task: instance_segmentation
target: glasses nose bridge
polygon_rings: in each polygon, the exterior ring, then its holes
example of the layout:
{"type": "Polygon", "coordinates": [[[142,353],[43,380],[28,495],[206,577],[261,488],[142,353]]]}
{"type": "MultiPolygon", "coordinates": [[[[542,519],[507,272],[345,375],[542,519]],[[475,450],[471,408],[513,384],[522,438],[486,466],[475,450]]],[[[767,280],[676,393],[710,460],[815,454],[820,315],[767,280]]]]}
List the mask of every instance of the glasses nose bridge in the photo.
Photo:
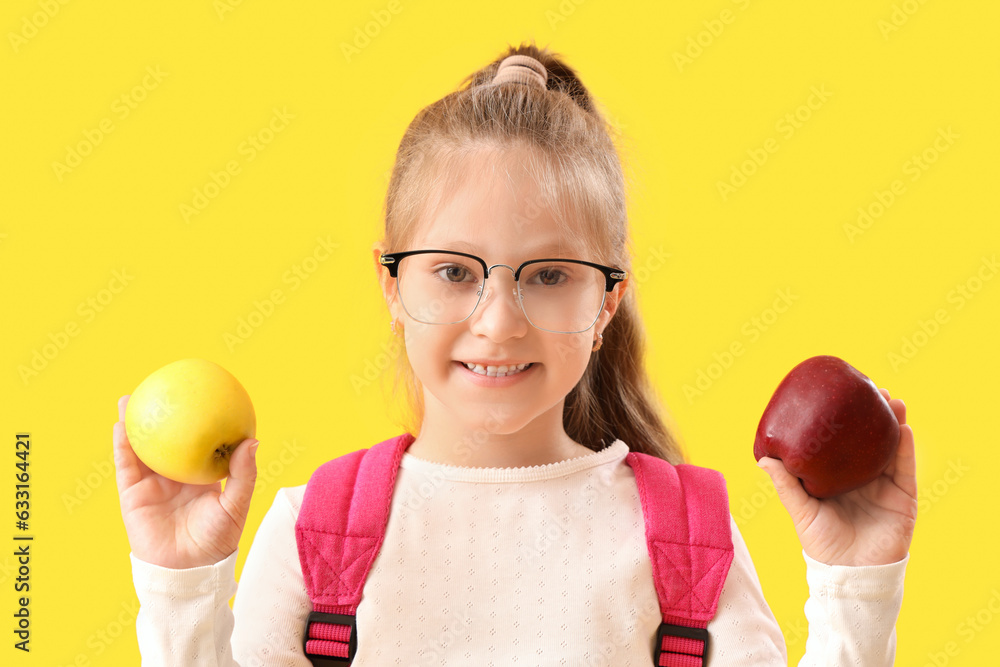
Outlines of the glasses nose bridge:
{"type": "Polygon", "coordinates": [[[502,267],[506,268],[511,271],[512,277],[516,273],[516,269],[510,265],[502,264],[494,264],[494,265],[487,267],[486,278],[488,278],[492,276],[493,269],[498,267],[502,267]]]}
{"type": "Polygon", "coordinates": [[[477,306],[477,307],[487,300],[490,294],[489,280],[493,275],[493,270],[498,267],[507,268],[511,273],[514,284],[512,291],[516,303],[520,305],[517,296],[518,287],[516,279],[514,277],[517,271],[514,267],[504,264],[495,264],[488,267],[483,282],[483,288],[485,292],[481,294],[481,298],[477,306]]]}

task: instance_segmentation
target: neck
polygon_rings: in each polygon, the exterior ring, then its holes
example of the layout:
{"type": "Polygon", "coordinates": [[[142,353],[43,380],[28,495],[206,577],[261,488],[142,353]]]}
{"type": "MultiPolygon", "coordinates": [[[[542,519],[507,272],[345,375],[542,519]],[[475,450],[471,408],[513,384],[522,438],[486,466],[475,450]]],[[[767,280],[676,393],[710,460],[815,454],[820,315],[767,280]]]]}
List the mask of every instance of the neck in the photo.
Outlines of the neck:
{"type": "Polygon", "coordinates": [[[572,440],[565,431],[562,424],[563,401],[526,424],[516,424],[499,404],[479,412],[479,421],[462,421],[467,415],[449,414],[432,396],[425,396],[425,413],[421,430],[406,452],[422,459],[450,465],[470,467],[516,467],[542,465],[590,454],[593,450],[572,440]]]}

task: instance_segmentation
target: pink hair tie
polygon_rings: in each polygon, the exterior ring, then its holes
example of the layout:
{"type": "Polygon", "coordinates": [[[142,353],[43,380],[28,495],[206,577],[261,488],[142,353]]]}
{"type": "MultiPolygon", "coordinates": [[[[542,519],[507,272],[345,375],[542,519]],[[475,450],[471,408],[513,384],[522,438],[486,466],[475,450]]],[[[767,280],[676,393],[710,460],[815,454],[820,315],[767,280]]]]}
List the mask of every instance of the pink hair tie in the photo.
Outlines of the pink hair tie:
{"type": "Polygon", "coordinates": [[[547,70],[541,62],[531,56],[521,55],[512,55],[502,61],[492,81],[493,86],[509,82],[524,83],[530,85],[536,85],[545,91],[547,82],[547,70]]]}

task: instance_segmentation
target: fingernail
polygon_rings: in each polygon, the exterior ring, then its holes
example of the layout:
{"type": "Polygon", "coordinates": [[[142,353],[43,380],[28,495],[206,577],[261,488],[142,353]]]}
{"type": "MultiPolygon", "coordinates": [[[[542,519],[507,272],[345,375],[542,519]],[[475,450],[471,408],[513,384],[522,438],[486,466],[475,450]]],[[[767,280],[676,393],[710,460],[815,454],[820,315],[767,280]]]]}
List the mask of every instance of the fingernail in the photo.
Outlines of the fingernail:
{"type": "Polygon", "coordinates": [[[250,446],[250,452],[251,456],[255,458],[255,456],[259,442],[258,440],[253,440],[253,441],[250,446]]]}

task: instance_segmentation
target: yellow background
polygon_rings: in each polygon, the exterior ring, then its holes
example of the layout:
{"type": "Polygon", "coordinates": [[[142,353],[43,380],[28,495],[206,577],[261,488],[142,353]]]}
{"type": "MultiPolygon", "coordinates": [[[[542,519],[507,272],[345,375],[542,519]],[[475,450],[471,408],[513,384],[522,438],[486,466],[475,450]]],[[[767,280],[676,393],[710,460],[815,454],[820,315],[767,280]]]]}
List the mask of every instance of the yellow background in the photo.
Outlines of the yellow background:
{"type": "Polygon", "coordinates": [[[992,665],[1000,645],[997,560],[995,419],[1000,283],[989,266],[1000,248],[996,183],[998,92],[997,4],[886,0],[807,4],[793,0],[650,3],[571,0],[476,6],[466,2],[362,2],[71,2],[10,0],[1,9],[0,311],[4,319],[0,366],[0,431],[7,468],[0,491],[0,599],[3,663],[138,665],[128,544],[120,516],[110,451],[117,400],[163,364],[192,355],[215,360],[241,379],[257,407],[261,476],[241,545],[238,573],[259,523],[279,487],[303,484],[319,463],[400,433],[380,381],[392,340],[371,262],[384,191],[398,141],[414,114],[513,43],[532,38],[565,56],[626,135],[637,290],[649,335],[649,367],[693,462],[721,470],[768,599],[785,632],[792,665],[804,651],[805,568],[790,521],[751,455],[756,422],[776,385],[797,362],[816,354],[840,355],[906,402],[916,439],[921,505],[898,630],[898,664],[992,665]],[[12,649],[14,437],[21,430],[32,436],[32,653],[12,649]],[[239,169],[196,216],[181,213],[232,160],[239,169]],[[282,299],[237,344],[226,342],[278,290],[282,299]],[[861,233],[849,234],[861,207],[878,212],[879,193],[888,204],[861,233]],[[719,188],[735,171],[752,172],[724,198],[719,188]],[[271,137],[265,131],[277,111],[294,116],[271,137]],[[56,168],[76,147],[87,154],[69,171],[56,168]],[[783,314],[771,310],[781,291],[796,298],[783,314]],[[244,143],[252,135],[271,140],[252,156],[244,143]],[[315,259],[322,238],[336,247],[326,260],[315,259]],[[737,341],[744,352],[726,363],[725,352],[737,341]],[[774,146],[761,166],[743,162],[774,146]],[[934,162],[914,172],[914,155],[934,162]]]}

